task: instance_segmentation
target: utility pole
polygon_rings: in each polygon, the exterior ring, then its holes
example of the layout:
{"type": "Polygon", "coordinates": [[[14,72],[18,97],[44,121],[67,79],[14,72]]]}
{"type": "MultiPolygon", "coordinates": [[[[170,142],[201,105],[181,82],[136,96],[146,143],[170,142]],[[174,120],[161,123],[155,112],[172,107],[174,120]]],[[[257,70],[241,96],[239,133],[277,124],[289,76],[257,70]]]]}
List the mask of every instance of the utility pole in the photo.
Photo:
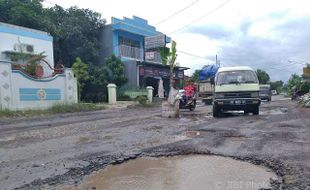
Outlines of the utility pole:
{"type": "Polygon", "coordinates": [[[216,66],[217,64],[220,68],[220,60],[218,60],[217,55],[216,53],[216,66]]]}

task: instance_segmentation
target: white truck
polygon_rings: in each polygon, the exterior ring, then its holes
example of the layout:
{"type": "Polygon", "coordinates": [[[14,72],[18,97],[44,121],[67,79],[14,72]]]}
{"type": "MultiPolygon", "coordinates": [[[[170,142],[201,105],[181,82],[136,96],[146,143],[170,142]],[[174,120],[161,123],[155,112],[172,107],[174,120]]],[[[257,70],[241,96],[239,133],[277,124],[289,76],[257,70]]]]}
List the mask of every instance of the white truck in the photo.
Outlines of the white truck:
{"type": "Polygon", "coordinates": [[[211,105],[213,100],[213,85],[211,83],[210,79],[206,80],[203,80],[198,83],[198,93],[199,97],[203,100],[201,101],[207,105],[211,105]]]}
{"type": "Polygon", "coordinates": [[[213,109],[213,116],[218,117],[221,112],[232,110],[243,110],[245,114],[248,113],[253,113],[253,115],[259,115],[259,108],[261,101],[259,95],[259,82],[256,73],[252,68],[245,66],[238,66],[236,67],[223,67],[219,69],[215,77],[214,84],[213,109]]]}

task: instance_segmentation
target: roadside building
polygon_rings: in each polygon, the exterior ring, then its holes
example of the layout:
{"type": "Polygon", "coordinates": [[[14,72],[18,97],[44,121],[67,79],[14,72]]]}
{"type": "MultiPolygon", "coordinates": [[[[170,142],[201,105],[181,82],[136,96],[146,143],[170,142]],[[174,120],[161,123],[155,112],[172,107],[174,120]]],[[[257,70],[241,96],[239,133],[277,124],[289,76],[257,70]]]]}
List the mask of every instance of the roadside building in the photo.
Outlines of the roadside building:
{"type": "Polygon", "coordinates": [[[61,67],[61,68],[54,69],[53,45],[53,37],[46,32],[18,26],[4,23],[0,23],[0,105],[0,109],[18,110],[37,109],[47,108],[60,103],[77,103],[77,82],[71,69],[61,67]],[[40,55],[44,55],[41,59],[37,59],[40,55]]]}
{"type": "MultiPolygon", "coordinates": [[[[105,26],[103,34],[103,43],[104,41],[103,54],[104,58],[111,56],[113,54],[119,58],[120,58],[125,67],[125,74],[128,79],[128,85],[141,87],[152,86],[154,89],[154,96],[158,95],[159,84],[163,84],[163,88],[167,95],[169,88],[169,66],[162,64],[159,48],[165,48],[167,43],[171,43],[171,38],[156,30],[155,27],[148,24],[147,20],[134,16],[131,18],[126,18],[120,19],[112,17],[111,24],[105,26]]],[[[174,70],[174,77],[178,85],[183,86],[184,74],[185,67],[176,67],[174,70]]]]}
{"type": "MultiPolygon", "coordinates": [[[[3,23],[0,22],[0,60],[4,61],[9,61],[21,64],[26,63],[27,60],[35,55],[42,54],[46,56],[45,59],[49,65],[53,68],[54,66],[53,43],[53,37],[49,33],[41,31],[19,26],[3,23]]],[[[52,74],[50,69],[48,69],[48,65],[43,65],[45,73],[43,74],[46,76],[52,74]]]]}

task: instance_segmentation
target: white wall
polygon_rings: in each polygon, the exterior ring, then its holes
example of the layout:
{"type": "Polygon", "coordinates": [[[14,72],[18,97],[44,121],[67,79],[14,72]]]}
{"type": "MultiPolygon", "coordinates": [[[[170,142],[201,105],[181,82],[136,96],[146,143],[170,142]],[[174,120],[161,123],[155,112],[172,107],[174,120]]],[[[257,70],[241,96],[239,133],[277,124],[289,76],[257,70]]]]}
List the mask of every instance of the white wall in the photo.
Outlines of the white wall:
{"type": "Polygon", "coordinates": [[[0,45],[0,49],[1,55],[0,60],[7,60],[6,55],[1,52],[6,51],[13,51],[14,49],[14,45],[20,42],[21,43],[32,45],[34,46],[34,53],[39,54],[37,53],[46,52],[43,54],[47,55],[46,59],[51,66],[54,67],[54,62],[53,47],[53,43],[52,41],[37,39],[29,37],[21,36],[16,35],[2,32],[0,32],[0,41],[1,41],[0,45]]]}
{"type": "Polygon", "coordinates": [[[57,75],[51,78],[43,79],[33,79],[25,75],[20,71],[12,71],[10,63],[0,62],[0,108],[4,109],[15,110],[40,109],[47,108],[55,104],[60,103],[77,103],[78,101],[77,82],[75,78],[71,69],[66,69],[64,74],[57,75]],[[61,92],[59,98],[55,98],[57,95],[48,93],[52,90],[61,92]],[[19,91],[22,89],[25,91],[35,91],[35,93],[22,95],[24,92],[19,91]],[[38,92],[41,91],[46,95],[40,98],[39,98],[38,92]],[[25,97],[34,98],[34,100],[27,100],[23,99],[23,95],[25,97]]]}

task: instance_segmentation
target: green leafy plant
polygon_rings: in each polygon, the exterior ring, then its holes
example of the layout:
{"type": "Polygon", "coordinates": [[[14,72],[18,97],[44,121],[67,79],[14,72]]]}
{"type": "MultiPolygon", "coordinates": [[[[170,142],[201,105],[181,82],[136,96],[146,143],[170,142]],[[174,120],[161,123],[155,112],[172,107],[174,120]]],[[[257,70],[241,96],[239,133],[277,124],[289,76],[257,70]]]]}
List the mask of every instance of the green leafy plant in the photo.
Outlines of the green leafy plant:
{"type": "Polygon", "coordinates": [[[78,87],[79,101],[81,98],[81,94],[82,90],[84,87],[87,80],[89,80],[88,65],[83,62],[82,61],[79,57],[77,57],[75,62],[72,67],[74,74],[77,79],[78,87]]]}
{"type": "Polygon", "coordinates": [[[125,68],[120,59],[119,59],[114,55],[112,55],[112,56],[106,59],[106,64],[108,68],[111,72],[111,74],[109,78],[109,82],[116,84],[117,86],[121,86],[127,83],[128,79],[125,77],[124,72],[125,68]]]}
{"type": "Polygon", "coordinates": [[[173,77],[173,71],[174,69],[177,65],[176,60],[177,56],[176,43],[175,41],[172,41],[171,46],[171,48],[167,50],[168,49],[161,49],[161,57],[164,65],[169,65],[170,71],[169,75],[170,81],[169,79],[170,85],[170,87],[172,87],[174,82],[173,77]]]}
{"type": "Polygon", "coordinates": [[[267,84],[269,82],[270,78],[270,77],[266,71],[259,69],[257,69],[256,73],[260,84],[267,84]]]}
{"type": "Polygon", "coordinates": [[[135,99],[135,101],[139,102],[139,104],[144,105],[146,105],[148,100],[149,99],[145,96],[137,96],[135,99]]]}

